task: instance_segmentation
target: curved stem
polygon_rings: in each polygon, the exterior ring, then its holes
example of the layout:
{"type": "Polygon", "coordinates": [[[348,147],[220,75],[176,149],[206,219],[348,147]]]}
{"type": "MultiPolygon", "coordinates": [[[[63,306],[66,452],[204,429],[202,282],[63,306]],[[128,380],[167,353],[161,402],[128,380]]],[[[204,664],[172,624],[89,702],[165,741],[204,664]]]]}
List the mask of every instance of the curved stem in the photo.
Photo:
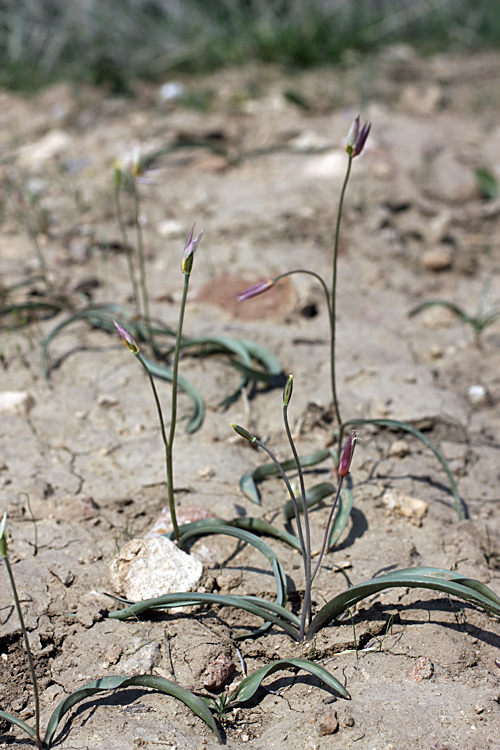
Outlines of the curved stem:
{"type": "Polygon", "coordinates": [[[331,307],[330,296],[327,285],[322,277],[317,273],[308,269],[298,268],[300,269],[294,269],[290,271],[282,273],[273,279],[273,282],[276,283],[283,278],[290,276],[294,274],[302,274],[309,275],[315,278],[321,285],[325,294],[330,320],[331,323],[331,307]]]}
{"type": "Polygon", "coordinates": [[[346,173],[341,191],[338,208],[335,234],[333,258],[333,267],[331,297],[331,314],[330,318],[331,324],[331,381],[333,405],[338,425],[340,426],[342,422],[339,408],[336,385],[335,349],[336,339],[336,294],[337,272],[337,266],[341,218],[345,194],[350,175],[352,163],[352,156],[349,155],[346,173]]]}
{"type": "Polygon", "coordinates": [[[33,686],[35,709],[35,722],[36,742],[38,750],[42,750],[43,745],[40,733],[40,706],[37,680],[32,656],[27,633],[21,608],[16,586],[9,559],[6,554],[4,558],[10,583],[14,598],[17,613],[20,623],[25,647],[27,654],[28,663],[33,686]]]}

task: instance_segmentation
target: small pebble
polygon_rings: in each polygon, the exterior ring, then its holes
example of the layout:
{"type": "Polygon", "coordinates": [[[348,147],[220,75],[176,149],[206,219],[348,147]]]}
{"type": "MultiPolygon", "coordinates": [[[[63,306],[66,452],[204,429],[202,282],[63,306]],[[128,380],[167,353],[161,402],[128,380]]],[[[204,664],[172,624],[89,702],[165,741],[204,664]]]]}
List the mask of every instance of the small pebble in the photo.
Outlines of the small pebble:
{"type": "Polygon", "coordinates": [[[408,444],[405,440],[396,440],[391,446],[389,450],[389,456],[392,458],[402,458],[408,455],[410,451],[410,448],[408,444]]]}
{"type": "Polygon", "coordinates": [[[423,254],[422,259],[423,266],[428,270],[435,271],[442,271],[450,268],[452,264],[453,254],[449,248],[437,248],[428,251],[423,254]]]}
{"type": "Polygon", "coordinates": [[[211,691],[220,689],[225,685],[236,670],[236,666],[233,661],[228,658],[225,654],[220,654],[214,661],[210,663],[202,675],[204,688],[211,691]]]}
{"type": "Polygon", "coordinates": [[[415,663],[407,670],[406,675],[409,680],[413,682],[419,682],[425,679],[430,679],[434,672],[434,667],[431,661],[426,657],[424,656],[417,659],[415,663]]]}
{"type": "Polygon", "coordinates": [[[469,387],[468,392],[468,396],[469,402],[473,405],[479,405],[485,403],[487,399],[487,392],[483,385],[474,385],[469,387]]]}
{"type": "Polygon", "coordinates": [[[337,731],[339,724],[338,720],[337,711],[331,710],[324,714],[321,718],[318,729],[318,733],[320,736],[331,735],[337,731]]]}

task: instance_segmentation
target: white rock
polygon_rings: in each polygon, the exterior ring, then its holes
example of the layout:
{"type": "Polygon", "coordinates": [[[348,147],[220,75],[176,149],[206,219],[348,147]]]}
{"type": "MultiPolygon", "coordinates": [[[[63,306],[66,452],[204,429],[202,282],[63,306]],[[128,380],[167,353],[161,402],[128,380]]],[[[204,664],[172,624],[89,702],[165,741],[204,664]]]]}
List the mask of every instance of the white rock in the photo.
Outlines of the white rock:
{"type": "Polygon", "coordinates": [[[427,502],[401,493],[394,490],[389,489],[384,494],[382,498],[384,504],[389,512],[393,514],[409,518],[414,525],[420,526],[423,518],[426,514],[429,506],[427,502]]]}
{"type": "Polygon", "coordinates": [[[487,399],[487,392],[483,385],[474,385],[469,387],[468,392],[468,398],[471,404],[475,405],[479,405],[485,403],[487,399]]]}
{"type": "Polygon", "coordinates": [[[0,413],[21,416],[25,416],[35,404],[34,399],[27,391],[4,391],[0,393],[0,413]]]}
{"type": "Polygon", "coordinates": [[[183,96],[186,91],[185,85],[181,82],[177,80],[172,80],[163,84],[159,89],[159,97],[161,101],[170,101],[175,100],[183,96]]]}
{"type": "Polygon", "coordinates": [[[203,567],[200,561],[180,550],[167,537],[157,537],[149,540],[132,539],[110,563],[110,577],[113,588],[128,599],[137,601],[156,597],[171,593],[186,592],[196,589],[202,577],[203,567]]]}
{"type": "Polygon", "coordinates": [[[308,159],[304,166],[304,176],[312,178],[322,178],[331,179],[337,177],[341,177],[345,172],[345,168],[346,160],[345,151],[338,149],[322,155],[313,156],[308,159]]]}
{"type": "Polygon", "coordinates": [[[61,155],[68,150],[72,142],[71,136],[67,132],[57,129],[55,129],[49,132],[38,141],[28,146],[23,147],[19,152],[19,161],[20,165],[33,168],[39,168],[48,161],[61,155]]]}
{"type": "Polygon", "coordinates": [[[184,234],[185,230],[185,225],[180,222],[176,220],[171,220],[167,219],[158,223],[156,227],[159,236],[168,238],[169,237],[178,237],[184,234]]]}

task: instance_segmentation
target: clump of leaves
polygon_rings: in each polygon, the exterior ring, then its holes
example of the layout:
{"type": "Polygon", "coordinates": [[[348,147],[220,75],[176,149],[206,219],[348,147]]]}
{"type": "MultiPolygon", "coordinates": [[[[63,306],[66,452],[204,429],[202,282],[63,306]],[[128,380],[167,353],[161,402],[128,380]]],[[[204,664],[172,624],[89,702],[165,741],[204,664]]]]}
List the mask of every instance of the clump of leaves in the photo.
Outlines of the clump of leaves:
{"type": "Polygon", "coordinates": [[[222,741],[218,728],[210,711],[200,698],[173,682],[162,677],[149,675],[139,675],[131,677],[119,676],[104,677],[86,684],[66,697],[54,710],[49,720],[43,740],[41,731],[39,690],[31,650],[13,573],[8,554],[8,540],[7,519],[6,512],[0,524],[0,555],[4,560],[22,632],[33,688],[35,707],[35,724],[34,728],[19,718],[0,709],[0,718],[18,727],[34,740],[38,750],[48,750],[53,744],[56,733],[61,721],[71,708],[87,698],[106,691],[122,689],[132,686],[136,686],[153,689],[171,696],[181,701],[206,723],[214,732],[221,743],[222,741]]]}
{"type": "MultiPolygon", "coordinates": [[[[269,447],[241,426],[232,425],[238,434],[267,453],[281,476],[290,496],[297,529],[294,546],[300,549],[304,567],[305,588],[300,612],[298,616],[286,608],[287,589],[285,573],[278,557],[268,545],[256,537],[255,533],[268,533],[286,542],[291,543],[281,532],[272,534],[270,524],[253,519],[241,519],[251,532],[235,521],[227,522],[217,520],[201,521],[181,526],[178,544],[182,547],[189,538],[217,533],[229,534],[253,545],[265,555],[271,565],[277,588],[276,600],[272,602],[257,596],[245,595],[222,595],[211,593],[175,593],[135,603],[119,600],[129,605],[108,615],[113,619],[137,618],[146,611],[167,609],[196,604],[231,606],[247,612],[263,620],[265,625],[255,631],[236,636],[235,640],[259,636],[272,626],[278,627],[297,642],[310,641],[321,630],[361,601],[383,590],[398,587],[407,588],[420,587],[443,592],[471,603],[498,617],[500,616],[500,597],[482,583],[452,571],[429,567],[412,568],[394,571],[348,588],[323,605],[317,612],[313,612],[311,594],[313,584],[320,571],[324,554],[328,548],[335,511],[341,495],[343,481],[349,474],[357,439],[356,432],[352,433],[345,446],[337,469],[338,480],[318,560],[313,569],[310,537],[310,519],[303,470],[290,432],[287,413],[292,393],[292,378],[285,387],[283,398],[283,416],[287,435],[299,479],[300,497],[296,496],[286,472],[269,447]]],[[[205,699],[218,716],[223,716],[229,709],[251,698],[268,674],[285,667],[300,667],[308,670],[344,697],[348,697],[347,691],[326,669],[310,660],[291,659],[272,663],[244,679],[234,693],[217,699],[205,699]]]]}

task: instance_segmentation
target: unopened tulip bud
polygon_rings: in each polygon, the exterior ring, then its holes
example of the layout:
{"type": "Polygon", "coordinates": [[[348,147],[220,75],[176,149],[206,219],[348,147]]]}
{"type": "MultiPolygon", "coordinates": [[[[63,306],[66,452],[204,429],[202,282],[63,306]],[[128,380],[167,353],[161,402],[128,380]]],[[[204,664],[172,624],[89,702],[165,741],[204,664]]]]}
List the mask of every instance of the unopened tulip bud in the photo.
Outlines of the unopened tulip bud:
{"type": "Polygon", "coordinates": [[[354,452],[355,446],[357,439],[357,435],[355,431],[353,431],[350,436],[344,449],[338,470],[338,475],[341,477],[345,477],[349,472],[354,452]]]}
{"type": "Polygon", "coordinates": [[[113,322],[124,344],[134,355],[138,354],[140,350],[138,345],[136,341],[129,331],[115,321],[113,322]]]}
{"type": "Polygon", "coordinates": [[[247,300],[260,294],[266,291],[275,285],[275,281],[270,279],[270,280],[263,281],[249,287],[241,293],[237,295],[237,300],[240,302],[247,300]]]}
{"type": "Polygon", "coordinates": [[[284,389],[283,398],[283,406],[288,407],[292,395],[293,389],[293,375],[289,375],[289,377],[284,389]]]}
{"type": "Polygon", "coordinates": [[[358,115],[351,126],[347,137],[346,148],[347,153],[353,158],[361,154],[363,150],[371,128],[371,123],[366,123],[360,128],[360,116],[358,115]]]}
{"type": "Polygon", "coordinates": [[[7,557],[7,537],[8,533],[7,524],[7,514],[5,511],[2,520],[0,524],[0,556],[7,557]]]}
{"type": "Polygon", "coordinates": [[[358,115],[353,122],[349,130],[347,137],[346,147],[346,151],[350,154],[353,152],[359,132],[360,126],[360,115],[358,115]]]}
{"type": "Polygon", "coordinates": [[[194,255],[203,236],[204,232],[203,230],[197,237],[193,239],[194,229],[195,224],[191,229],[184,249],[182,262],[181,265],[181,269],[184,274],[190,274],[194,259],[194,255]]]}
{"type": "Polygon", "coordinates": [[[244,428],[240,426],[233,423],[231,423],[231,427],[234,429],[236,433],[247,440],[252,443],[256,441],[256,437],[252,435],[244,428]]]}

